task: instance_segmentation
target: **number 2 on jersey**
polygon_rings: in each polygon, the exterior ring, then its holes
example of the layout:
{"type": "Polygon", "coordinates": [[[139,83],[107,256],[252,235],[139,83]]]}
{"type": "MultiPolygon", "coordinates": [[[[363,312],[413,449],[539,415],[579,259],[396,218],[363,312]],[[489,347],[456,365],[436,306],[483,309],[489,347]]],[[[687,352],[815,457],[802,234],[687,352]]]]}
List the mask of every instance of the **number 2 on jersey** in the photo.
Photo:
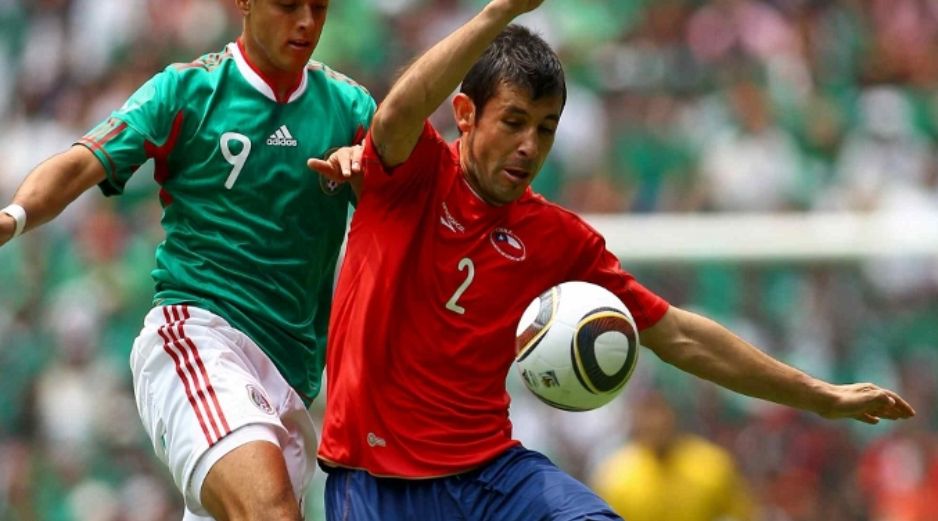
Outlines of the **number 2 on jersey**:
{"type": "Polygon", "coordinates": [[[251,150],[251,142],[247,137],[241,134],[233,132],[227,132],[221,135],[220,141],[221,151],[226,161],[232,165],[233,167],[224,185],[226,189],[231,189],[239,176],[251,150]],[[232,154],[229,144],[232,140],[242,143],[241,151],[236,154],[232,154]]]}
{"type": "Polygon", "coordinates": [[[465,308],[457,304],[458,300],[468,288],[473,281],[475,273],[474,263],[470,258],[466,257],[459,260],[458,269],[460,271],[468,270],[466,277],[462,283],[447,302],[445,307],[449,310],[461,315],[465,314],[465,308]]]}

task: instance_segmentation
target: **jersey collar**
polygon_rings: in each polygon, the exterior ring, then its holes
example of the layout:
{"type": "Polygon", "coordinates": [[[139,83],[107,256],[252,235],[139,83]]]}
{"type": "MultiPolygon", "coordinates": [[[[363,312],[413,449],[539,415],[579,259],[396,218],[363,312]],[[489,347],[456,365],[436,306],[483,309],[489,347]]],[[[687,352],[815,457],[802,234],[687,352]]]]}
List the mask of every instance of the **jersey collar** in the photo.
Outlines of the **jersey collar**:
{"type": "Polygon", "coordinates": [[[280,103],[290,103],[297,99],[307,90],[308,76],[304,70],[301,76],[300,82],[296,89],[290,94],[286,100],[278,99],[270,85],[257,69],[251,65],[242,49],[240,42],[232,42],[228,44],[228,49],[231,53],[239,70],[246,81],[258,91],[273,101],[280,103]]]}

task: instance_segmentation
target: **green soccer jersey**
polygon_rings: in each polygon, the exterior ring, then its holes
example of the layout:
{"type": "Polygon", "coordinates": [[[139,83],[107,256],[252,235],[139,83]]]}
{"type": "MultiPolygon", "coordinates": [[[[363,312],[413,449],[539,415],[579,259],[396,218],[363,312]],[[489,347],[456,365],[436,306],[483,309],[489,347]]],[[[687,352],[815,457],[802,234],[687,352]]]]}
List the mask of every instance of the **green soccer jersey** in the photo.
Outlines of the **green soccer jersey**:
{"type": "Polygon", "coordinates": [[[252,68],[238,44],[232,43],[222,52],[206,55],[192,63],[171,65],[148,81],[118,110],[79,141],[103,163],[108,177],[100,186],[106,195],[119,194],[136,168],[152,157],[163,206],[162,224],[167,235],[156,251],[155,304],[192,304],[217,314],[248,336],[267,353],[293,388],[309,403],[320,390],[334,271],[344,234],[351,193],[349,186],[328,182],[306,167],[308,157],[324,157],[329,150],[362,139],[376,106],[367,90],[319,63],[311,62],[289,99],[278,100],[267,82],[252,68]]]}

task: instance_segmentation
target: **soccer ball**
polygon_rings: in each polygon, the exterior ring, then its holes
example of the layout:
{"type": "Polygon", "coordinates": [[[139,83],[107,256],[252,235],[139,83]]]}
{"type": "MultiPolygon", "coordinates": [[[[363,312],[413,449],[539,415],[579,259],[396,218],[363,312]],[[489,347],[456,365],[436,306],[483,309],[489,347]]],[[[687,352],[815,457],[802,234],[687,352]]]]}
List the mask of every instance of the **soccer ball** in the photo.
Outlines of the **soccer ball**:
{"type": "Polygon", "coordinates": [[[542,401],[556,408],[571,411],[586,411],[602,406],[616,397],[631,376],[638,357],[638,333],[632,316],[620,299],[604,288],[594,284],[579,281],[562,283],[547,290],[531,302],[522,315],[517,328],[516,341],[516,365],[528,389],[542,401]]]}

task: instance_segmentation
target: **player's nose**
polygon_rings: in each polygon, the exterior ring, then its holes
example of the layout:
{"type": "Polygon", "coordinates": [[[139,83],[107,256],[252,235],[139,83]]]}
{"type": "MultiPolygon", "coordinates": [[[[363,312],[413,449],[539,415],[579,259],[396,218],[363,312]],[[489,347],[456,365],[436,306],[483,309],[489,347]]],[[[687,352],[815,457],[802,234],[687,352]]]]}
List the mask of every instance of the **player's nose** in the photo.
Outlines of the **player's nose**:
{"type": "Polygon", "coordinates": [[[517,148],[518,154],[526,158],[533,158],[537,157],[539,144],[536,129],[533,129],[523,133],[517,148]]]}
{"type": "Polygon", "coordinates": [[[311,29],[315,26],[316,20],[317,6],[312,3],[305,3],[298,11],[296,20],[297,28],[305,33],[307,31],[311,29]]]}

